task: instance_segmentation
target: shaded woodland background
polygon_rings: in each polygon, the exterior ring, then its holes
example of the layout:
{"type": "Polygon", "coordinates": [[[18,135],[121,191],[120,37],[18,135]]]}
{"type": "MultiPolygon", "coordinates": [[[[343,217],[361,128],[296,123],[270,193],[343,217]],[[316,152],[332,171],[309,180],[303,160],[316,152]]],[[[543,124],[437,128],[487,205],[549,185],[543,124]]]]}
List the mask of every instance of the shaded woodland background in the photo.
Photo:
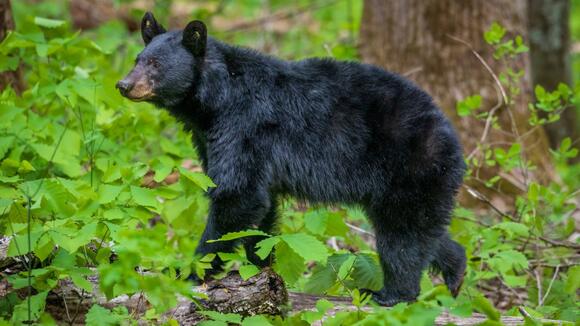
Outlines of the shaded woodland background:
{"type": "MultiPolygon", "coordinates": [[[[412,325],[455,322],[499,324],[538,323],[549,318],[573,323],[578,321],[580,189],[580,0],[436,0],[218,1],[74,0],[68,1],[0,0],[0,116],[0,230],[3,234],[0,255],[0,323],[44,322],[127,324],[138,320],[149,323],[191,322],[187,303],[175,296],[198,300],[176,270],[202,272],[211,256],[191,262],[191,256],[208,208],[202,193],[212,184],[202,175],[188,136],[164,112],[123,100],[114,89],[114,82],[131,67],[133,59],[142,47],[138,30],[141,15],[148,9],[169,29],[181,28],[193,18],[205,21],[212,37],[291,60],[321,56],[372,63],[405,76],[427,90],[458,129],[469,168],[450,230],[454,238],[467,248],[469,264],[463,293],[455,300],[441,287],[437,276],[425,274],[419,302],[390,310],[369,307],[356,288],[381,286],[371,227],[356,207],[318,207],[290,199],[282,204],[283,215],[274,268],[296,304],[284,318],[259,310],[255,318],[238,311],[234,314],[209,313],[194,320],[218,324],[308,324],[324,322],[331,325],[384,323],[412,325]],[[121,295],[140,296],[137,304],[110,300],[121,295]],[[348,308],[338,308],[344,301],[320,297],[329,295],[347,297],[348,308]],[[297,235],[304,248],[291,241],[290,235],[297,235]]],[[[240,253],[224,259],[246,279],[260,272],[240,253]]]]}

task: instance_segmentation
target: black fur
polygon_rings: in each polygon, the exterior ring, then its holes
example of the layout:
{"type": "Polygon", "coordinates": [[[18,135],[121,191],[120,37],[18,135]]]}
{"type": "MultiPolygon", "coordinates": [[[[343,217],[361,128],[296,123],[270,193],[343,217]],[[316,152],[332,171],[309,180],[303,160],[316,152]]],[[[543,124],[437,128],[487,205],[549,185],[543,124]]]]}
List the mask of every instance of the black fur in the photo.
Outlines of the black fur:
{"type": "MultiPolygon", "coordinates": [[[[460,145],[452,126],[426,93],[404,78],[374,66],[353,62],[341,62],[330,59],[311,59],[295,62],[284,61],[249,49],[234,47],[211,38],[204,39],[203,56],[185,48],[192,41],[179,30],[156,35],[140,55],[137,65],[142,65],[152,58],[162,65],[153,71],[155,97],[149,101],[167,109],[190,129],[205,171],[218,186],[209,191],[211,204],[207,225],[197,249],[197,254],[232,251],[235,242],[205,243],[228,232],[258,228],[270,233],[276,220],[276,200],[281,195],[290,195],[316,203],[348,203],[362,206],[373,223],[386,286],[374,295],[377,302],[387,305],[414,300],[418,294],[421,272],[431,264],[441,270],[452,293],[457,294],[465,269],[465,253],[461,246],[449,239],[447,231],[455,195],[461,184],[465,168],[460,145]]],[[[257,239],[247,240],[248,255],[256,264],[267,265],[252,253],[257,239]]],[[[215,261],[214,268],[219,270],[220,262],[215,261]]]]}

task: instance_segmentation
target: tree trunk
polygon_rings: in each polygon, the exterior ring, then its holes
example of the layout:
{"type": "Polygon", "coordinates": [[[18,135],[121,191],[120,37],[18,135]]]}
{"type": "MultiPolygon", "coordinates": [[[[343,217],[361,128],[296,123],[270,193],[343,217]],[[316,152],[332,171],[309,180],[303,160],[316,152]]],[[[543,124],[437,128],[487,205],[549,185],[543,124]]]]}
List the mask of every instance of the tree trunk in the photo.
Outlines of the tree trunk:
{"type": "MultiPolygon", "coordinates": [[[[414,81],[432,95],[435,101],[452,121],[460,136],[466,155],[474,150],[482,137],[485,123],[472,118],[460,118],[456,112],[456,102],[477,93],[483,97],[482,108],[490,109],[502,101],[497,83],[481,61],[485,62],[497,76],[506,69],[505,64],[493,59],[493,48],[484,41],[483,35],[493,22],[499,22],[512,35],[521,35],[525,40],[527,36],[526,0],[485,0],[393,0],[389,1],[375,0],[365,0],[361,26],[360,53],[364,61],[381,66],[387,69],[404,75],[414,81]],[[481,56],[481,60],[477,58],[473,51],[481,56]]],[[[506,144],[516,141],[516,135],[524,135],[526,158],[538,166],[535,176],[541,178],[551,174],[551,165],[547,155],[548,141],[542,128],[531,129],[527,122],[529,114],[527,105],[532,98],[528,55],[523,54],[512,64],[526,72],[519,85],[521,92],[509,110],[505,105],[496,112],[500,124],[507,133],[492,129],[486,139],[488,144],[506,144]],[[517,131],[513,133],[511,114],[517,131]]],[[[525,188],[521,181],[523,171],[515,171],[516,177],[502,178],[498,186],[499,192],[512,193],[525,188]]],[[[480,171],[479,178],[485,179],[498,174],[497,168],[485,168],[480,171]]],[[[479,185],[479,190],[490,194],[479,185]]]]}
{"type": "MultiPolygon", "coordinates": [[[[0,0],[0,42],[5,38],[9,30],[14,30],[15,27],[11,9],[10,0],[0,0]]],[[[0,91],[1,91],[10,84],[19,95],[24,88],[24,85],[22,79],[21,67],[20,66],[14,71],[8,71],[0,72],[0,91]]]]}
{"type": "MultiPolygon", "coordinates": [[[[529,35],[530,45],[530,51],[533,85],[539,84],[550,91],[557,89],[559,82],[571,85],[572,81],[570,57],[569,58],[570,37],[569,28],[570,4],[569,0],[528,0],[529,35]]],[[[572,107],[563,112],[560,120],[545,127],[550,139],[550,145],[554,148],[558,147],[564,138],[571,137],[573,141],[579,137],[576,114],[576,110],[572,107]]]]}

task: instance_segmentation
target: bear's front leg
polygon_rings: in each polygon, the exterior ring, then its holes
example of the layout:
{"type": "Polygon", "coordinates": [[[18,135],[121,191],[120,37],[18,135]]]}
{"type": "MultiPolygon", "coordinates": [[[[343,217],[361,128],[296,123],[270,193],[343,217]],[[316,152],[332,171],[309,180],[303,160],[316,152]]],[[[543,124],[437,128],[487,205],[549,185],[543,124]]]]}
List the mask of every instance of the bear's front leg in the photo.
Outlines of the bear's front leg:
{"type": "MultiPolygon", "coordinates": [[[[200,241],[196,250],[196,255],[202,257],[209,253],[228,252],[232,252],[236,244],[236,241],[222,241],[210,243],[206,241],[218,239],[227,233],[258,228],[258,227],[270,209],[271,205],[267,192],[254,189],[248,189],[244,191],[215,191],[210,193],[211,204],[207,224],[200,241]]],[[[220,258],[216,256],[212,263],[212,269],[206,272],[210,276],[221,271],[223,263],[220,258]]]]}

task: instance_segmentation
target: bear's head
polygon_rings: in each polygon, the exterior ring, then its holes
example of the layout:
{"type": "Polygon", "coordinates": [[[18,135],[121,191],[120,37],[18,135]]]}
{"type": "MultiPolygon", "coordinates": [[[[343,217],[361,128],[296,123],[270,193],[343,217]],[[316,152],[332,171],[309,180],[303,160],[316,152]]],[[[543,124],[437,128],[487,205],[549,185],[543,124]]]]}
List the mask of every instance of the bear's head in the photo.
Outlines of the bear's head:
{"type": "Polygon", "coordinates": [[[183,101],[191,92],[193,84],[199,73],[196,67],[205,58],[207,39],[207,32],[205,24],[199,21],[193,21],[188,24],[183,31],[175,31],[167,32],[164,27],[156,21],[152,13],[148,12],[144,15],[141,24],[141,33],[146,47],[137,57],[134,68],[125,78],[119,81],[116,85],[122,95],[133,101],[147,101],[163,107],[170,107],[183,101]]]}

